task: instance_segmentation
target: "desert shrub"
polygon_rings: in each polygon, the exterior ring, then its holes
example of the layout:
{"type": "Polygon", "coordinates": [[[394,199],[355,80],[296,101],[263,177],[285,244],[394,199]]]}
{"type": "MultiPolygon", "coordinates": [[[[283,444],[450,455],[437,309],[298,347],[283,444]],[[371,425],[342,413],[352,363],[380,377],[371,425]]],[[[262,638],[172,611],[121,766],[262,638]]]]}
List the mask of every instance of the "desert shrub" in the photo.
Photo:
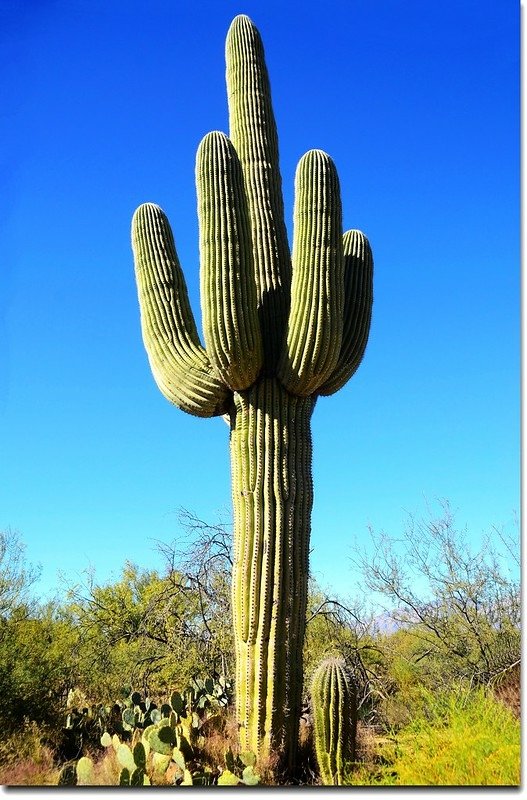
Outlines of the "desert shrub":
{"type": "Polygon", "coordinates": [[[72,630],[58,618],[53,607],[48,607],[35,611],[19,608],[8,618],[0,623],[0,693],[9,699],[3,710],[3,725],[9,731],[13,731],[26,719],[33,720],[42,725],[55,725],[61,719],[65,697],[72,680],[73,668],[71,653],[72,630]]]}
{"type": "Polygon", "coordinates": [[[78,633],[78,686],[94,698],[109,699],[116,696],[122,686],[133,685],[148,694],[163,694],[175,685],[185,686],[194,674],[232,674],[234,666],[230,598],[230,535],[221,525],[207,525],[188,512],[180,512],[186,535],[170,545],[158,545],[165,562],[164,570],[146,570],[127,561],[117,581],[99,584],[93,574],[87,574],[85,582],[69,588],[68,612],[78,633]]]}
{"type": "Polygon", "coordinates": [[[473,684],[487,684],[503,671],[520,661],[520,620],[519,543],[499,529],[491,530],[477,549],[470,540],[467,530],[459,527],[447,502],[441,502],[438,514],[425,519],[409,515],[402,535],[388,535],[370,530],[372,548],[356,548],[355,563],[361,570],[364,583],[383,604],[393,629],[402,628],[414,637],[412,659],[422,680],[431,686],[467,679],[473,684]]]}
{"type": "Polygon", "coordinates": [[[376,754],[370,763],[350,772],[348,776],[349,783],[354,785],[455,786],[517,786],[520,781],[520,724],[513,714],[488,691],[480,687],[471,691],[461,688],[440,693],[421,690],[418,707],[411,722],[391,737],[380,737],[377,743],[376,754]]]}
{"type": "Polygon", "coordinates": [[[62,699],[67,691],[73,667],[71,657],[72,629],[62,616],[56,603],[40,604],[32,597],[33,586],[39,571],[27,563],[24,544],[17,532],[9,531],[0,532],[0,696],[4,698],[2,712],[3,734],[9,736],[23,729],[24,720],[33,720],[41,726],[52,725],[60,719],[62,699]]]}

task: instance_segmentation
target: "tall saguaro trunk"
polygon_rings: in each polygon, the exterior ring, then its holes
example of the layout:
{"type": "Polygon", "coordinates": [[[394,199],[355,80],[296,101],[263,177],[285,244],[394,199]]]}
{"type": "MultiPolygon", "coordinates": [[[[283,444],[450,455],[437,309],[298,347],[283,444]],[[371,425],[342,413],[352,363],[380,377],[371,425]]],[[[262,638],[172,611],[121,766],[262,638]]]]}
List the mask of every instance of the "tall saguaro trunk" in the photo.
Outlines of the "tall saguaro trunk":
{"type": "Polygon", "coordinates": [[[263,47],[258,31],[248,16],[236,16],[227,35],[226,52],[230,137],[216,131],[206,135],[197,150],[196,171],[200,241],[201,294],[205,347],[200,342],[169,222],[159,206],[144,203],[134,214],[132,233],[143,337],[154,377],[164,396],[181,409],[202,418],[229,414],[235,535],[232,596],[236,649],[236,696],[242,746],[262,756],[276,756],[277,768],[293,769],[296,751],[302,687],[302,651],[305,623],[312,488],[310,418],[318,396],[338,391],[358,368],[366,346],[371,318],[373,261],[368,241],[359,230],[343,232],[339,182],[335,166],[327,153],[314,149],[303,156],[296,171],[293,246],[290,254],[284,219],[276,128],[263,47]]]}
{"type": "Polygon", "coordinates": [[[263,378],[247,391],[236,393],[231,430],[232,487],[234,511],[234,561],[232,591],[237,665],[236,671],[237,709],[242,747],[256,751],[280,754],[288,761],[294,757],[294,750],[289,745],[297,740],[302,690],[302,649],[305,624],[308,578],[308,556],[312,500],[310,419],[315,399],[290,395],[275,378],[263,378]]]}

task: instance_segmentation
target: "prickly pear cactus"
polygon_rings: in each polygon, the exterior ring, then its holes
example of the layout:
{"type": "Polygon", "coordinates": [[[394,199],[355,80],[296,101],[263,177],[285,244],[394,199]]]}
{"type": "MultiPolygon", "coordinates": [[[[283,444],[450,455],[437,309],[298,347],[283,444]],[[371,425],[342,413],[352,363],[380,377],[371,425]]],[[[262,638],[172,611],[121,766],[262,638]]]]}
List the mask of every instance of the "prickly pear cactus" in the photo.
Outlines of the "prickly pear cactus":
{"type": "Polygon", "coordinates": [[[310,522],[312,499],[310,418],[318,396],[332,394],[345,384],[361,361],[368,337],[372,299],[372,257],[367,238],[357,230],[343,233],[339,181],[331,157],[317,149],[302,157],[296,173],[293,246],[290,254],[285,227],[276,129],[262,42],[253,21],[243,15],[235,18],[227,34],[226,51],[230,136],[214,131],[203,138],[197,153],[196,175],[200,232],[201,298],[205,348],[200,342],[169,223],[161,208],[150,203],[139,207],[134,216],[132,232],[143,336],[155,380],[163,394],[180,409],[200,417],[229,416],[234,516],[234,561],[232,591],[236,647],[236,700],[242,748],[264,755],[272,748],[286,767],[294,762],[301,706],[302,654],[307,593],[310,522]]]}
{"type": "Polygon", "coordinates": [[[319,666],[313,676],[311,690],[311,699],[314,722],[314,734],[315,750],[321,778],[323,785],[342,785],[345,768],[355,759],[355,745],[357,721],[357,706],[355,689],[343,659],[334,659],[324,660],[319,666]]]}

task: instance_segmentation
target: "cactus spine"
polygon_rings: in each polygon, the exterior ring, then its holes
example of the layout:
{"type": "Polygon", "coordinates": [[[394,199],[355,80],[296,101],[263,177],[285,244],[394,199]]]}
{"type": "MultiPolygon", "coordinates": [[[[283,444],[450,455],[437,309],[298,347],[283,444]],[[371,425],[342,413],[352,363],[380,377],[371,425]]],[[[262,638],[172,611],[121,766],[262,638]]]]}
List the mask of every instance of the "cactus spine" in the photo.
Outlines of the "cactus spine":
{"type": "Polygon", "coordinates": [[[200,229],[201,294],[205,348],[200,343],[169,224],[160,207],[145,203],[134,214],[132,232],[143,336],[155,380],[165,396],[182,410],[201,417],[224,415],[229,417],[234,525],[233,611],[236,643],[236,696],[242,748],[266,755],[273,749],[285,767],[292,765],[296,747],[302,688],[302,652],[307,594],[309,538],[312,501],[310,418],[318,395],[331,395],[347,381],[360,363],[368,337],[372,298],[372,257],[367,239],[358,231],[343,233],[337,172],[329,156],[318,150],[309,151],[300,161],[295,180],[294,239],[290,256],[284,219],[276,128],[262,43],[258,31],[247,16],[236,16],[227,34],[226,51],[230,136],[215,131],[205,136],[197,152],[196,175],[200,229]]]}
{"type": "Polygon", "coordinates": [[[328,659],[320,664],[313,677],[311,691],[312,710],[314,721],[314,736],[316,756],[323,785],[342,785],[345,767],[354,760],[357,719],[356,693],[343,659],[328,659]]]}

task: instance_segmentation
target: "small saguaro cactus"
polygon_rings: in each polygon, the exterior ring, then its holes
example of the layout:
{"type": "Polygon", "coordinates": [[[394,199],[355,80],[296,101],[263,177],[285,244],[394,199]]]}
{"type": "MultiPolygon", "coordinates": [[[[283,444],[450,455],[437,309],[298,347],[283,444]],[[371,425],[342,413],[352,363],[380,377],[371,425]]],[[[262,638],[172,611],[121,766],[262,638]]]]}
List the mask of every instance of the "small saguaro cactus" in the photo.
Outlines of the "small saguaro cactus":
{"type": "Polygon", "coordinates": [[[272,750],[286,770],[294,761],[301,707],[302,658],[308,579],[308,559],[312,498],[310,418],[318,395],[330,395],[342,387],[359,366],[368,339],[372,300],[372,255],[366,236],[353,229],[343,234],[339,184],[335,166],[326,152],[311,150],[300,161],[296,172],[293,246],[291,255],[285,228],[277,136],[261,36],[248,16],[235,17],[227,34],[226,51],[230,136],[216,131],[205,136],[198,149],[196,171],[200,236],[200,280],[205,349],[199,339],[171,230],[164,212],[154,204],[141,205],[134,215],[132,232],[143,336],[155,380],[165,396],[178,407],[199,417],[224,416],[229,419],[234,517],[234,557],[232,595],[236,650],[236,702],[242,748],[266,756],[272,750]]]}
{"type": "Polygon", "coordinates": [[[314,723],[314,738],[316,757],[323,785],[342,785],[345,767],[355,759],[355,745],[357,722],[357,708],[356,691],[343,659],[333,658],[322,662],[314,673],[311,688],[311,700],[314,723]]]}

